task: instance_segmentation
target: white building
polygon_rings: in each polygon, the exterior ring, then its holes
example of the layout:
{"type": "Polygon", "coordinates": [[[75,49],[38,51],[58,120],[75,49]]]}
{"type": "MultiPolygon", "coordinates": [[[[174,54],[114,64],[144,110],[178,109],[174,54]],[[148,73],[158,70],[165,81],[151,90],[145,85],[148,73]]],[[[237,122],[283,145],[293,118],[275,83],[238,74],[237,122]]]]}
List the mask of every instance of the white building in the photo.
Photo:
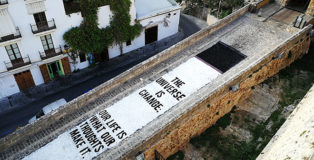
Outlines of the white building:
{"type": "MultiPolygon", "coordinates": [[[[64,6],[63,0],[0,0],[0,98],[12,95],[28,88],[48,82],[58,76],[71,74],[73,67],[67,55],[63,53],[65,43],[63,39],[63,34],[72,27],[79,26],[83,19],[80,12],[72,13],[67,15],[64,6]]],[[[132,0],[131,10],[130,8],[131,23],[135,23],[135,20],[139,20],[143,27],[142,34],[132,41],[124,44],[124,53],[144,46],[147,44],[160,40],[177,33],[179,24],[180,8],[173,0],[132,0]]],[[[109,5],[98,8],[98,22],[100,28],[108,26],[112,15],[109,5]]],[[[108,49],[104,58],[109,59],[119,55],[120,51],[118,46],[111,46],[108,49]]],[[[88,67],[88,62],[85,54],[81,54],[78,59],[77,68],[82,69],[88,67]]]]}

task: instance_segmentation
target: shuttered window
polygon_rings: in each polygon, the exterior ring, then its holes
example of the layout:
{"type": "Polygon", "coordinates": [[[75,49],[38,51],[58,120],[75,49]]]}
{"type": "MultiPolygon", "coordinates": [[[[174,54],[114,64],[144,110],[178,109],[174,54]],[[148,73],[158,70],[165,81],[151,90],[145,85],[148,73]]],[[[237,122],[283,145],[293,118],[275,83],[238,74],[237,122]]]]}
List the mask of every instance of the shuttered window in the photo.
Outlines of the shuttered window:
{"type": "Polygon", "coordinates": [[[5,47],[6,50],[11,61],[15,61],[16,60],[21,59],[21,55],[18,47],[16,43],[6,46],[5,47]]]}
{"type": "Polygon", "coordinates": [[[49,50],[54,49],[53,41],[52,40],[50,33],[49,35],[42,36],[40,37],[43,47],[45,51],[49,50]]]}

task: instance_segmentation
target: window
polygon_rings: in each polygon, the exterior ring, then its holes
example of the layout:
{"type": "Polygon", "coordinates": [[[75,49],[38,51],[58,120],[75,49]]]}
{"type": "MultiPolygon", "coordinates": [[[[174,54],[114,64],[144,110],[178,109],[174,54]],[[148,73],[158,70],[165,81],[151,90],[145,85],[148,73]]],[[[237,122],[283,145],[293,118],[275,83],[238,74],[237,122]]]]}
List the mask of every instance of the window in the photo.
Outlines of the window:
{"type": "Polygon", "coordinates": [[[86,57],[85,53],[80,52],[79,55],[80,61],[81,63],[86,61],[86,57]]]}
{"type": "Polygon", "coordinates": [[[48,35],[42,36],[40,37],[43,47],[45,51],[53,50],[54,48],[53,42],[50,34],[48,35]]]}
{"type": "Polygon", "coordinates": [[[12,63],[16,62],[21,61],[22,57],[21,59],[21,55],[18,47],[16,43],[6,46],[5,47],[5,48],[12,63]]]}
{"type": "Polygon", "coordinates": [[[48,26],[47,20],[46,17],[45,12],[42,12],[34,14],[34,17],[37,27],[40,27],[38,28],[48,26]]]}
{"type": "Polygon", "coordinates": [[[131,40],[128,40],[126,43],[127,46],[130,46],[131,44],[131,40]]]}

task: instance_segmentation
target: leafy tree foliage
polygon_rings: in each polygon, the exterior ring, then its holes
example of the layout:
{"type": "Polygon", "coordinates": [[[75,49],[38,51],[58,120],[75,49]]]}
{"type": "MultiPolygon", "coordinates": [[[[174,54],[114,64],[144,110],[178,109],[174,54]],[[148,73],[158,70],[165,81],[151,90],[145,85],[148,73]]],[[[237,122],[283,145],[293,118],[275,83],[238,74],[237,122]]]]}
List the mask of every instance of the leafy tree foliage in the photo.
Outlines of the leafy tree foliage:
{"type": "Polygon", "coordinates": [[[80,27],[75,27],[66,32],[63,37],[67,44],[71,46],[74,51],[81,51],[86,53],[91,52],[96,54],[100,53],[107,47],[113,44],[115,41],[120,47],[121,52],[123,51],[121,46],[125,41],[133,39],[140,34],[142,26],[138,23],[133,26],[130,25],[131,19],[129,12],[131,4],[130,0],[76,0],[80,5],[82,15],[84,19],[80,27]],[[111,20],[109,27],[104,28],[100,29],[97,22],[98,20],[97,12],[99,6],[105,5],[109,4],[112,11],[114,15],[111,20]]]}
{"type": "Polygon", "coordinates": [[[133,26],[130,25],[131,21],[131,18],[129,14],[131,4],[130,0],[109,0],[110,2],[111,8],[113,11],[114,16],[113,17],[112,21],[110,23],[110,27],[115,43],[119,45],[120,50],[120,54],[123,54],[123,43],[129,40],[133,40],[136,36],[140,34],[141,30],[141,26],[138,22],[133,26]]]}

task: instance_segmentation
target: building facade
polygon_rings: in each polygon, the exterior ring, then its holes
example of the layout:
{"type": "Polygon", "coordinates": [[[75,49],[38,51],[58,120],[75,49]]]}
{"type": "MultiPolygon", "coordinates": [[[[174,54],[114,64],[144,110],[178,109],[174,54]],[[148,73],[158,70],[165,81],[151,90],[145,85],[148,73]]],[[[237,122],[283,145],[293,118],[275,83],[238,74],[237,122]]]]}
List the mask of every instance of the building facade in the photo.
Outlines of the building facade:
{"type": "MultiPolygon", "coordinates": [[[[0,0],[0,98],[3,98],[35,86],[46,83],[59,76],[68,75],[75,69],[70,58],[65,54],[63,34],[71,28],[79,26],[82,22],[83,18],[80,12],[66,14],[65,6],[63,0],[0,0]]],[[[179,24],[180,8],[173,0],[151,0],[146,2],[143,0],[131,0],[132,4],[130,9],[131,23],[135,23],[136,19],[142,24],[143,28],[142,33],[135,39],[124,44],[124,53],[128,52],[177,33],[179,24]]],[[[100,28],[108,27],[112,13],[109,5],[99,7],[98,14],[98,23],[100,28]]],[[[105,59],[111,59],[121,54],[118,46],[108,46],[108,50],[104,51],[105,59]]],[[[82,69],[88,67],[87,55],[83,53],[79,55],[76,66],[76,68],[82,69]]]]}

